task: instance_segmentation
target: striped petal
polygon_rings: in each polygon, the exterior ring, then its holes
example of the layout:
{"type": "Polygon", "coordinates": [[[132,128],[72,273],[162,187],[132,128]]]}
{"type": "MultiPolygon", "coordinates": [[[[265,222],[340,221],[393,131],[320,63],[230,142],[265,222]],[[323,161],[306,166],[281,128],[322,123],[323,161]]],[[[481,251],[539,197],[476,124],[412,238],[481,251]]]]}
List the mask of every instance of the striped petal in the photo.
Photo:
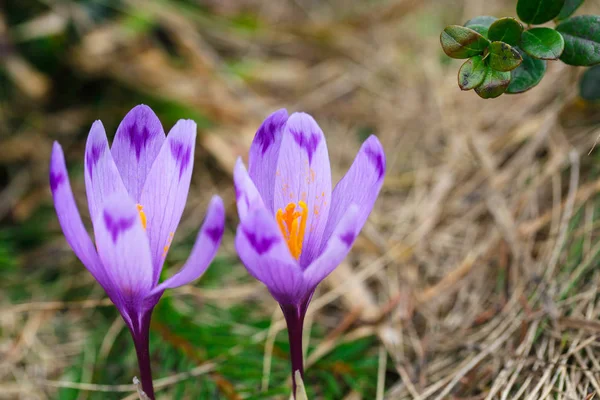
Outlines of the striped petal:
{"type": "Polygon", "coordinates": [[[108,197],[117,192],[122,192],[126,190],[114,161],[110,152],[105,131],[101,121],[95,121],[92,126],[86,143],[84,171],[87,195],[91,219],[94,220],[99,211],[108,197]]]}
{"type": "Polygon", "coordinates": [[[83,224],[73,196],[65,163],[64,156],[61,146],[56,141],[53,145],[51,157],[49,178],[52,195],[55,208],[60,225],[67,241],[75,254],[94,277],[112,298],[111,294],[111,282],[105,273],[104,269],[93,243],[83,224]]]}
{"type": "Polygon", "coordinates": [[[175,288],[189,283],[194,280],[198,279],[205,271],[208,267],[216,254],[222,238],[224,230],[225,218],[225,212],[222,199],[218,196],[214,196],[209,205],[205,220],[198,234],[195,244],[187,261],[180,271],[160,284],[152,291],[151,295],[159,293],[168,288],[175,288]]]}
{"type": "Polygon", "coordinates": [[[336,228],[340,220],[351,204],[356,204],[358,208],[357,221],[358,230],[362,229],[374,205],[383,184],[386,165],[386,160],[382,145],[376,137],[371,135],[362,145],[352,165],[345,175],[336,186],[333,192],[327,225],[323,237],[321,249],[324,249],[330,236],[336,228]]]}
{"type": "Polygon", "coordinates": [[[264,208],[258,208],[250,213],[243,219],[238,227],[235,240],[235,244],[238,255],[250,274],[263,283],[269,290],[275,299],[281,304],[299,304],[306,295],[307,287],[301,270],[296,261],[291,255],[272,215],[264,208]]]}
{"type": "Polygon", "coordinates": [[[137,105],[124,118],[118,128],[111,149],[112,156],[127,190],[134,201],[139,202],[146,178],[165,140],[165,134],[159,119],[147,105],[137,105]]]}
{"type": "Polygon", "coordinates": [[[184,209],[189,189],[193,166],[196,132],[196,123],[190,120],[179,120],[171,130],[154,163],[146,180],[138,205],[139,210],[147,220],[146,231],[149,239],[154,269],[154,285],[158,282],[159,275],[170,245],[184,209]]]}
{"type": "Polygon", "coordinates": [[[98,253],[107,274],[111,279],[123,301],[123,305],[140,303],[151,290],[153,283],[153,273],[148,240],[135,204],[126,192],[116,193],[107,199],[94,221],[94,231],[98,253]]]}
{"type": "Polygon", "coordinates": [[[331,175],[329,159],[325,138],[321,129],[310,115],[303,113],[293,113],[287,121],[282,140],[276,173],[274,196],[274,210],[285,210],[289,203],[297,204],[301,201],[307,205],[308,211],[306,225],[306,231],[302,244],[302,250],[299,261],[301,266],[305,268],[318,256],[321,240],[329,212],[331,193],[331,175]]]}
{"type": "Polygon", "coordinates": [[[360,231],[360,221],[357,219],[360,214],[360,208],[352,203],[340,221],[331,235],[323,252],[304,272],[304,276],[308,286],[312,290],[343,261],[351,248],[356,237],[360,231]]]}
{"type": "Polygon", "coordinates": [[[265,208],[264,203],[254,183],[250,177],[245,167],[241,158],[238,158],[234,170],[234,182],[236,197],[236,202],[240,219],[244,218],[252,211],[258,208],[265,208]]]}
{"type": "Polygon", "coordinates": [[[264,202],[268,210],[274,213],[274,198],[275,176],[283,133],[288,117],[287,109],[280,109],[267,117],[257,131],[250,148],[248,166],[249,174],[264,202]]]}

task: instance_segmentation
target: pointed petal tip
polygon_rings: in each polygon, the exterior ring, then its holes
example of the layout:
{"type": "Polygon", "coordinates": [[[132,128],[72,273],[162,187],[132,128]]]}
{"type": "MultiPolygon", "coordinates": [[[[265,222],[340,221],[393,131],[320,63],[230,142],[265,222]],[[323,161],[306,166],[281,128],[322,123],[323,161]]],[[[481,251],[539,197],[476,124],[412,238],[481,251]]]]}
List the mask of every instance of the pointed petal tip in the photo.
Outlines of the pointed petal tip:
{"type": "Polygon", "coordinates": [[[131,111],[135,110],[142,111],[140,110],[148,111],[152,111],[151,107],[148,106],[148,105],[141,103],[132,108],[131,111]]]}
{"type": "Polygon", "coordinates": [[[92,124],[89,131],[87,139],[87,144],[101,142],[105,142],[108,146],[108,141],[104,126],[101,120],[95,120],[92,124]]]}
{"type": "Polygon", "coordinates": [[[53,143],[52,150],[52,155],[53,157],[55,153],[62,153],[62,147],[59,142],[55,140],[53,143]]]}
{"type": "Polygon", "coordinates": [[[299,144],[304,142],[311,141],[319,142],[324,139],[324,135],[322,129],[312,115],[304,112],[295,112],[289,116],[284,130],[291,133],[299,144]]]}
{"type": "Polygon", "coordinates": [[[225,210],[223,200],[216,194],[211,200],[208,207],[203,229],[217,247],[219,245],[223,235],[225,227],[225,210]]]}
{"type": "Polygon", "coordinates": [[[234,169],[234,176],[233,176],[237,207],[240,220],[243,220],[250,211],[256,208],[264,208],[264,202],[249,174],[243,162],[239,159],[234,169]]]}
{"type": "Polygon", "coordinates": [[[370,134],[368,138],[366,139],[364,143],[371,143],[382,148],[381,142],[375,134],[370,134]]]}
{"type": "Polygon", "coordinates": [[[214,207],[218,210],[222,210],[223,213],[224,211],[224,203],[222,199],[219,195],[213,195],[210,202],[208,207],[209,209],[213,207],[214,207]]]}
{"type": "Polygon", "coordinates": [[[235,175],[240,173],[247,169],[244,162],[241,156],[238,156],[234,167],[234,178],[235,176],[235,175]]]}
{"type": "Polygon", "coordinates": [[[386,170],[386,159],[385,152],[381,143],[378,138],[374,135],[370,135],[365,141],[362,146],[359,152],[364,151],[364,152],[372,166],[377,170],[378,179],[382,179],[384,177],[386,170]]]}
{"type": "Polygon", "coordinates": [[[95,128],[104,128],[103,125],[102,121],[99,119],[98,119],[94,121],[91,126],[91,130],[93,130],[95,128]]]}
{"type": "Polygon", "coordinates": [[[265,120],[272,119],[283,119],[287,120],[289,116],[288,112],[286,108],[280,108],[269,115],[265,120]]]}
{"type": "Polygon", "coordinates": [[[63,184],[68,177],[67,176],[66,167],[63,150],[59,143],[56,140],[53,145],[50,161],[49,170],[49,180],[50,188],[53,193],[63,184]]]}
{"type": "Polygon", "coordinates": [[[309,114],[302,112],[296,112],[291,115],[287,121],[284,131],[284,136],[289,136],[294,140],[286,142],[284,139],[282,146],[283,151],[291,144],[296,150],[291,150],[293,154],[287,154],[288,157],[293,155],[298,148],[305,152],[308,156],[308,161],[312,166],[313,157],[317,152],[318,161],[324,168],[329,168],[329,160],[327,152],[326,140],[323,132],[316,120],[309,114]]]}
{"type": "Polygon", "coordinates": [[[245,186],[247,179],[250,180],[245,164],[241,157],[238,157],[235,164],[233,173],[234,187],[236,190],[236,194],[239,194],[237,190],[242,190],[243,186],[245,186]]]}
{"type": "Polygon", "coordinates": [[[66,169],[64,154],[62,147],[58,141],[54,141],[53,144],[50,159],[50,165],[49,167],[51,175],[57,169],[66,169]]]}
{"type": "Polygon", "coordinates": [[[313,123],[317,125],[318,126],[317,122],[311,114],[304,112],[294,112],[289,116],[288,120],[290,123],[293,122],[297,123],[300,121],[305,121],[312,124],[313,123]]]}
{"type": "Polygon", "coordinates": [[[179,119],[174,126],[181,125],[182,125],[186,128],[189,129],[193,127],[195,129],[197,125],[195,121],[191,119],[179,119]]]}
{"type": "Polygon", "coordinates": [[[167,136],[167,140],[172,142],[172,141],[177,139],[187,141],[195,141],[197,133],[197,126],[196,122],[190,119],[179,119],[171,129],[167,136]]]}
{"type": "Polygon", "coordinates": [[[126,116],[122,119],[126,119],[129,115],[130,119],[131,117],[135,117],[136,119],[142,117],[147,116],[158,119],[158,118],[152,109],[152,108],[145,104],[140,104],[135,106],[126,114],[126,116]]]}

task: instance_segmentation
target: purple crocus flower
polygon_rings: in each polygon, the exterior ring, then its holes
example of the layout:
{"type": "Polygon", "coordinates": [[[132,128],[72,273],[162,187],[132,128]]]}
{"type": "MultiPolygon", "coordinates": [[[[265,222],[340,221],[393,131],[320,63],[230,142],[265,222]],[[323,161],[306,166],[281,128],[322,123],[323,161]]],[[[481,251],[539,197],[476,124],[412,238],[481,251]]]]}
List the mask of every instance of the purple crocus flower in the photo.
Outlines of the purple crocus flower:
{"type": "MultiPolygon", "coordinates": [[[[382,185],[385,172],[385,157],[381,144],[375,136],[371,136],[364,142],[351,167],[332,192],[331,173],[326,141],[322,131],[310,114],[295,113],[288,117],[287,111],[283,109],[270,115],[259,128],[252,143],[249,156],[249,173],[238,158],[234,174],[238,210],[240,221],[235,240],[237,252],[251,275],[264,283],[280,306],[287,322],[291,354],[292,370],[303,374],[302,343],[302,325],[307,308],[316,287],[346,256],[372,209],[382,185]]],[[[294,378],[294,392],[297,385],[294,378]]]]}
{"type": "Polygon", "coordinates": [[[192,173],[196,133],[196,124],[190,120],[179,120],[166,138],[160,122],[149,106],[141,105],[131,110],[121,122],[110,149],[102,122],[97,121],[92,125],[86,144],[84,171],[89,210],[94,230],[95,246],[86,231],[77,208],[70,185],[62,149],[58,143],[54,143],[50,165],[50,185],[58,218],[66,239],[77,256],[104,289],[121,314],[132,334],[138,358],[143,389],[150,398],[154,399],[149,356],[149,328],[152,311],[165,289],[184,285],[200,277],[213,259],[220,243],[224,228],[224,209],[222,201],[218,196],[213,197],[189,258],[180,271],[162,283],[158,283],[165,258],[184,209],[192,173]]]}

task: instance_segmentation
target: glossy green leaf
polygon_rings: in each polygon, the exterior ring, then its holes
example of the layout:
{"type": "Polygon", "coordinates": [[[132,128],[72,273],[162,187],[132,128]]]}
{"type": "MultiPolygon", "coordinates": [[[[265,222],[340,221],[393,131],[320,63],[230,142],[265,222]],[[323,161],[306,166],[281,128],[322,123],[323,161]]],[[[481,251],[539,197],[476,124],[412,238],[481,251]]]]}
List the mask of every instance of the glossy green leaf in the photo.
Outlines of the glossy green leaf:
{"type": "Polygon", "coordinates": [[[556,20],[563,20],[569,17],[583,4],[584,0],[565,0],[565,3],[560,12],[556,18],[556,20]]]}
{"type": "Polygon", "coordinates": [[[508,17],[499,19],[490,25],[488,32],[487,38],[492,41],[500,41],[508,44],[512,46],[516,46],[519,45],[521,35],[523,31],[523,27],[520,22],[513,18],[508,17]]]}
{"type": "Polygon", "coordinates": [[[600,102],[600,65],[592,67],[585,71],[581,78],[579,88],[580,92],[580,96],[584,99],[588,101],[595,102],[600,102]]]}
{"type": "Polygon", "coordinates": [[[486,49],[489,44],[489,41],[479,33],[469,28],[456,25],[452,25],[446,27],[440,36],[441,45],[445,53],[452,58],[464,59],[480,54],[486,49]]]}
{"type": "Polygon", "coordinates": [[[458,75],[458,85],[463,90],[470,90],[480,85],[483,81],[487,72],[487,67],[482,56],[474,56],[464,63],[459,70],[458,75]]]}
{"type": "Polygon", "coordinates": [[[506,93],[515,94],[524,92],[539,84],[545,74],[547,62],[544,60],[533,58],[519,48],[514,48],[521,54],[523,61],[517,68],[511,71],[511,81],[506,93]]]}
{"type": "Polygon", "coordinates": [[[569,18],[559,24],[555,29],[563,36],[565,43],[565,47],[560,59],[567,64],[578,66],[590,66],[600,63],[600,16],[596,15],[583,15],[569,18]]]}
{"type": "Polygon", "coordinates": [[[565,0],[518,0],[517,5],[517,14],[522,21],[529,24],[542,24],[555,18],[559,14],[565,3],[565,0]]]}
{"type": "Polygon", "coordinates": [[[500,71],[509,71],[515,69],[522,61],[521,55],[511,46],[503,42],[496,41],[491,43],[489,47],[488,60],[488,65],[495,70],[500,71]]]}
{"type": "Polygon", "coordinates": [[[551,28],[542,27],[538,28],[534,28],[523,32],[521,39],[521,49],[534,58],[549,60],[554,60],[559,58],[562,53],[565,46],[564,40],[560,33],[551,28]]]}
{"type": "Polygon", "coordinates": [[[475,92],[482,98],[486,99],[491,98],[495,98],[499,96],[505,92],[508,87],[510,83],[511,76],[510,72],[497,71],[489,67],[488,67],[486,75],[483,81],[479,86],[475,88],[475,92]]]}
{"type": "Polygon", "coordinates": [[[478,16],[468,21],[463,26],[468,27],[476,31],[485,37],[488,35],[488,30],[492,23],[494,23],[498,18],[491,16],[478,16]]]}

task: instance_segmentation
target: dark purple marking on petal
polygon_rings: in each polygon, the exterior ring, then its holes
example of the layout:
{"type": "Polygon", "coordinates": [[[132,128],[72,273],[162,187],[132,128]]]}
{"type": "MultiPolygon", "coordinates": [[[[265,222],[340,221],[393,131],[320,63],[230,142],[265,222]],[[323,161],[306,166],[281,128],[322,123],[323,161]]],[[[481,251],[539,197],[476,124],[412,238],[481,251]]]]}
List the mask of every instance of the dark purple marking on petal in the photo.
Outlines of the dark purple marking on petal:
{"type": "Polygon", "coordinates": [[[87,154],[86,161],[90,178],[92,177],[93,169],[96,164],[106,149],[106,145],[103,143],[97,143],[92,145],[91,150],[87,154]]]}
{"type": "Polygon", "coordinates": [[[179,176],[180,180],[184,171],[190,163],[191,155],[191,148],[182,142],[173,141],[170,143],[171,155],[175,158],[176,162],[179,167],[179,176]]]}
{"type": "Polygon", "coordinates": [[[221,239],[224,231],[224,227],[223,225],[219,225],[209,228],[207,228],[205,232],[215,244],[216,243],[221,239]]]}
{"type": "Polygon", "coordinates": [[[264,155],[265,153],[275,140],[276,135],[281,131],[282,127],[286,124],[287,120],[287,113],[285,113],[285,118],[282,118],[278,115],[274,115],[267,119],[263,123],[259,128],[256,134],[256,141],[261,147],[261,154],[264,155]]]}
{"type": "Polygon", "coordinates": [[[304,135],[302,131],[291,129],[289,130],[297,144],[307,152],[310,164],[312,161],[312,157],[316,150],[319,144],[321,139],[320,135],[314,132],[310,132],[304,135]]]}
{"type": "Polygon", "coordinates": [[[351,247],[354,240],[356,236],[353,232],[348,232],[339,236],[340,240],[341,240],[348,246],[346,247],[351,247]]]}
{"type": "Polygon", "coordinates": [[[60,172],[54,174],[51,170],[49,177],[51,190],[54,192],[65,180],[65,175],[60,172]]]}
{"type": "Polygon", "coordinates": [[[370,162],[374,165],[377,170],[378,176],[380,180],[385,173],[385,164],[384,157],[382,153],[370,147],[365,148],[365,152],[370,162]]]}
{"type": "Polygon", "coordinates": [[[256,251],[260,255],[261,255],[269,251],[270,248],[277,242],[279,238],[275,236],[271,237],[260,237],[254,232],[246,230],[248,229],[243,229],[243,231],[252,246],[256,251]]]}
{"type": "Polygon", "coordinates": [[[146,124],[142,124],[137,121],[133,121],[125,130],[129,141],[135,152],[137,160],[139,161],[141,154],[142,149],[145,148],[147,144],[151,137],[151,134],[146,124]]]}
{"type": "Polygon", "coordinates": [[[104,213],[104,219],[107,230],[110,232],[113,242],[116,243],[119,234],[131,228],[135,222],[136,216],[132,216],[129,218],[114,218],[109,212],[105,210],[104,213]]]}

